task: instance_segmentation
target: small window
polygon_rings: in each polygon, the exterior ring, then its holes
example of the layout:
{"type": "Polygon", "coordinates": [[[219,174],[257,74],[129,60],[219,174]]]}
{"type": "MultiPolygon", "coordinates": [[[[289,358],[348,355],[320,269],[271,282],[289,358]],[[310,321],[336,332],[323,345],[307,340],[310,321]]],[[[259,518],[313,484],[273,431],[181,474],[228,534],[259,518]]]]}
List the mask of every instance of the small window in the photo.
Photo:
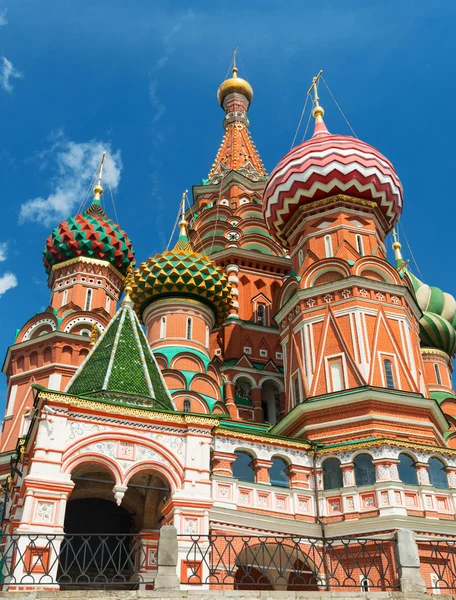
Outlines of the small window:
{"type": "Polygon", "coordinates": [[[191,340],[192,338],[192,320],[189,316],[189,318],[187,318],[187,325],[186,336],[187,340],[191,340]]]}
{"type": "Polygon", "coordinates": [[[365,485],[369,485],[374,484],[376,479],[375,474],[375,470],[374,466],[372,462],[372,457],[367,454],[359,454],[354,461],[355,479],[357,486],[365,485]]]}
{"type": "Polygon", "coordinates": [[[332,391],[335,392],[344,389],[344,382],[342,364],[341,360],[333,360],[330,364],[330,371],[332,391]]]}
{"type": "Polygon", "coordinates": [[[383,363],[384,365],[384,370],[386,385],[387,388],[391,389],[395,389],[395,384],[393,372],[393,365],[391,360],[387,359],[385,359],[383,363]]]}
{"type": "Polygon", "coordinates": [[[79,333],[81,336],[90,337],[91,333],[91,331],[87,329],[81,329],[79,333]]]}
{"type": "Polygon", "coordinates": [[[63,292],[62,297],[62,302],[61,306],[65,306],[67,304],[68,298],[68,291],[66,288],[63,292]]]}
{"type": "Polygon", "coordinates": [[[183,411],[187,413],[190,412],[191,412],[191,403],[190,399],[186,399],[184,400],[183,411]]]}
{"type": "Polygon", "coordinates": [[[283,487],[289,487],[289,477],[286,471],[288,465],[282,459],[278,458],[272,458],[272,465],[269,472],[270,476],[270,483],[273,485],[283,487]]]}
{"type": "Polygon", "coordinates": [[[298,257],[298,267],[300,268],[302,266],[303,262],[303,251],[301,250],[299,250],[298,257]]]}
{"type": "Polygon", "coordinates": [[[339,459],[335,458],[329,458],[323,462],[323,482],[325,490],[339,489],[343,487],[343,481],[342,472],[339,459]]]}
{"type": "Polygon", "coordinates": [[[166,336],[166,318],[164,315],[161,319],[160,324],[160,339],[164,339],[166,336]]]}
{"type": "Polygon", "coordinates": [[[257,308],[257,324],[262,326],[266,325],[266,308],[265,304],[261,303],[258,303],[257,308]]]}
{"type": "Polygon", "coordinates": [[[240,452],[235,452],[236,458],[233,464],[232,470],[233,472],[233,477],[245,482],[254,483],[255,477],[253,469],[251,466],[252,458],[249,454],[239,451],[240,452]]]}
{"type": "Polygon", "coordinates": [[[111,299],[108,295],[106,298],[106,305],[105,307],[107,312],[109,312],[111,307],[111,299]]]}
{"type": "Polygon", "coordinates": [[[332,242],[331,236],[327,234],[324,238],[325,250],[325,254],[327,258],[329,258],[333,256],[332,242]]]}
{"type": "Polygon", "coordinates": [[[361,257],[364,256],[363,240],[361,235],[357,234],[359,235],[356,235],[356,240],[357,248],[358,252],[361,257]]]}
{"type": "Polygon", "coordinates": [[[429,460],[428,467],[429,478],[431,485],[437,488],[444,489],[448,489],[448,481],[446,473],[446,468],[442,461],[434,457],[429,460]]]}
{"type": "Polygon", "coordinates": [[[92,291],[91,289],[87,289],[85,305],[85,311],[89,311],[91,309],[92,297],[92,291]]]}
{"type": "Polygon", "coordinates": [[[297,377],[294,381],[294,396],[295,404],[299,404],[301,402],[300,393],[300,389],[299,380],[297,377]]]}
{"type": "Polygon", "coordinates": [[[442,385],[442,383],[439,366],[436,362],[434,365],[434,367],[436,378],[436,382],[438,385],[442,385]]]}
{"type": "Polygon", "coordinates": [[[418,485],[417,473],[414,460],[407,454],[401,453],[399,457],[398,471],[400,480],[404,483],[411,485],[418,485]]]}
{"type": "Polygon", "coordinates": [[[360,581],[360,587],[362,592],[369,592],[369,585],[370,581],[367,577],[361,576],[360,581]]]}
{"type": "Polygon", "coordinates": [[[208,326],[206,326],[206,345],[207,349],[209,347],[210,339],[210,331],[208,326]]]}

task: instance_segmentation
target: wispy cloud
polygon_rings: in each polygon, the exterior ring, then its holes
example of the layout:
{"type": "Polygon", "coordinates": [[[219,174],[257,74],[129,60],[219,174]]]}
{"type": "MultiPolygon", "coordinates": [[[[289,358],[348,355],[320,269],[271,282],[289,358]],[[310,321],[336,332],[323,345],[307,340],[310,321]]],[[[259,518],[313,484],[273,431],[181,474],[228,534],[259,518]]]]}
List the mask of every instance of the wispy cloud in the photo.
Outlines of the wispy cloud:
{"type": "Polygon", "coordinates": [[[7,242],[0,242],[0,262],[4,262],[6,259],[7,258],[8,246],[7,242]]]}
{"type": "Polygon", "coordinates": [[[23,77],[22,73],[18,71],[8,59],[3,55],[0,59],[0,85],[3,89],[9,93],[12,93],[13,89],[12,80],[21,78],[23,77]]]}
{"type": "MultiPolygon", "coordinates": [[[[0,297],[8,290],[17,286],[18,282],[15,274],[11,272],[7,272],[0,276],[0,297]]],[[[0,242],[0,262],[6,261],[8,252],[8,246],[7,242],[0,242]]]]}
{"type": "Polygon", "coordinates": [[[120,151],[114,151],[110,143],[97,140],[92,140],[80,143],[67,139],[61,131],[53,135],[53,141],[50,147],[39,153],[37,157],[43,170],[50,170],[51,174],[49,185],[54,190],[46,197],[37,197],[29,200],[21,205],[19,222],[32,221],[48,226],[53,225],[60,220],[66,218],[81,208],[92,191],[88,188],[96,173],[103,151],[106,151],[103,175],[103,183],[114,191],[117,189],[120,181],[122,166],[120,151]]]}
{"type": "Polygon", "coordinates": [[[3,26],[7,24],[8,23],[7,16],[7,9],[0,9],[0,26],[3,26]]]}
{"type": "Polygon", "coordinates": [[[17,278],[15,274],[7,271],[4,275],[0,276],[0,296],[10,289],[17,287],[18,283],[17,278]]]}

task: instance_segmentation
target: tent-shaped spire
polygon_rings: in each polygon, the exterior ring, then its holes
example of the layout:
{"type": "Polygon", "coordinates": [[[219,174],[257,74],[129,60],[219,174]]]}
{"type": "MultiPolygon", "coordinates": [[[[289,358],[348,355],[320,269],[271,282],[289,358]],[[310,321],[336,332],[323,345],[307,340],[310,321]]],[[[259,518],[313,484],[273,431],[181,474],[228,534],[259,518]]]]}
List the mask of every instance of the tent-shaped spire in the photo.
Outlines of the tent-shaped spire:
{"type": "Polygon", "coordinates": [[[126,284],[126,295],[117,313],[76,372],[66,388],[67,393],[79,396],[101,397],[136,405],[151,406],[159,409],[174,410],[173,402],[160,371],[134,310],[126,284]]]}

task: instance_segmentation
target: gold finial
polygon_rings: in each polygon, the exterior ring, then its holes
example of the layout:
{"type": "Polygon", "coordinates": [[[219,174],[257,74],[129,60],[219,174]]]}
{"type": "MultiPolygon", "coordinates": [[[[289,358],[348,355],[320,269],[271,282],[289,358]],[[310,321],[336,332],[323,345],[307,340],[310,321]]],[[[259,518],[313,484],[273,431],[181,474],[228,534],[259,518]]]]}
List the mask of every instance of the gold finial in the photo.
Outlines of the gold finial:
{"type": "Polygon", "coordinates": [[[92,326],[90,336],[90,346],[93,347],[96,343],[99,337],[99,330],[96,323],[93,323],[92,326]]]}
{"type": "Polygon", "coordinates": [[[185,204],[187,199],[188,191],[189,190],[185,190],[182,196],[181,205],[181,219],[179,223],[180,231],[180,236],[186,236],[187,234],[187,222],[185,218],[185,204]]]}
{"type": "Polygon", "coordinates": [[[392,247],[394,251],[396,262],[396,268],[400,274],[404,270],[409,262],[409,260],[405,261],[403,259],[401,251],[401,244],[398,240],[398,236],[395,228],[392,233],[394,241],[392,247]]]}
{"type": "Polygon", "coordinates": [[[101,195],[103,192],[103,188],[101,184],[102,178],[104,159],[105,161],[106,152],[102,152],[102,157],[100,163],[98,174],[98,182],[95,186],[93,190],[94,194],[94,200],[100,201],[101,197],[101,195]]]}
{"type": "Polygon", "coordinates": [[[133,290],[134,280],[133,265],[134,264],[130,263],[127,269],[126,275],[124,283],[124,289],[125,295],[129,297],[133,290]]]}
{"type": "Polygon", "coordinates": [[[314,101],[313,115],[315,118],[317,123],[323,121],[324,109],[320,106],[319,102],[318,89],[318,84],[319,80],[322,75],[323,71],[321,69],[317,76],[313,78],[312,83],[307,93],[310,94],[313,90],[314,96],[314,101]]]}

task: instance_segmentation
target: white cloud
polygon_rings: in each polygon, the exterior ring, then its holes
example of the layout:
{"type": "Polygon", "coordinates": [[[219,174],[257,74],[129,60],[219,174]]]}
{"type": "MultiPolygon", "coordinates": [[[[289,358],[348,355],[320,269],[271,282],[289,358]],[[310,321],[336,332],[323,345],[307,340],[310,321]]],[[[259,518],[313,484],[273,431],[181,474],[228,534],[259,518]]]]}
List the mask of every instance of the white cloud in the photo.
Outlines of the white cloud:
{"type": "Polygon", "coordinates": [[[12,273],[7,271],[4,275],[0,276],[0,296],[10,289],[15,288],[18,284],[16,276],[12,273]]]}
{"type": "Polygon", "coordinates": [[[122,165],[120,151],[112,151],[111,144],[98,140],[79,143],[67,139],[60,131],[54,135],[54,141],[51,147],[38,155],[41,169],[50,168],[53,173],[49,184],[55,189],[46,197],[38,197],[29,200],[21,205],[19,221],[22,223],[26,221],[34,221],[47,226],[52,225],[57,225],[59,221],[72,215],[82,209],[91,196],[93,183],[103,151],[106,151],[103,173],[103,182],[105,193],[109,194],[108,187],[110,186],[113,192],[119,187],[122,165]]]}
{"type": "Polygon", "coordinates": [[[6,242],[2,242],[1,244],[0,242],[0,262],[4,262],[6,260],[7,256],[8,249],[8,245],[6,242]]]}
{"type": "Polygon", "coordinates": [[[0,26],[3,26],[7,24],[8,23],[7,16],[7,9],[2,9],[4,10],[0,10],[0,26]]]}
{"type": "Polygon", "coordinates": [[[13,88],[11,80],[15,79],[22,78],[22,73],[17,70],[13,65],[4,55],[0,59],[0,85],[3,89],[9,93],[12,93],[13,88]]]}

